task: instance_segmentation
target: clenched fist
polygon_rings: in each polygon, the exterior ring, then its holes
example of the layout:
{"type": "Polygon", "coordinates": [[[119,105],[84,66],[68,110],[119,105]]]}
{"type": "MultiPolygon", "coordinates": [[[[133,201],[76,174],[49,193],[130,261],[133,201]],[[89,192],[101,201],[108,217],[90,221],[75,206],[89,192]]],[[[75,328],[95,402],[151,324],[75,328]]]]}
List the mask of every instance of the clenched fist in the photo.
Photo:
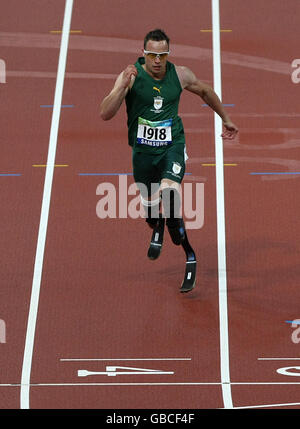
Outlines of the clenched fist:
{"type": "Polygon", "coordinates": [[[120,83],[121,86],[125,88],[129,87],[131,84],[132,80],[134,80],[138,73],[138,72],[135,66],[133,65],[128,65],[124,71],[123,70],[122,77],[120,83]]]}

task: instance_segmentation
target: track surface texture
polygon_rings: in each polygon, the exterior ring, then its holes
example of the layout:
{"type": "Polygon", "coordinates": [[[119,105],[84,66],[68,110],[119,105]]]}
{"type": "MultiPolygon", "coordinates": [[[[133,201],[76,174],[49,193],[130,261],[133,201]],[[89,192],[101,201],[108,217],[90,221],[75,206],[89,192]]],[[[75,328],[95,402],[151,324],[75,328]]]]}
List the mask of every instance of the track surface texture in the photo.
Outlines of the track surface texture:
{"type": "MultiPolygon", "coordinates": [[[[189,240],[197,255],[197,277],[195,289],[183,295],[179,290],[185,272],[185,254],[181,246],[173,245],[166,229],[161,256],[155,261],[146,257],[152,233],[143,219],[120,216],[119,207],[128,189],[134,190],[130,148],[127,143],[126,113],[124,104],[112,121],[102,122],[99,113],[100,102],[112,87],[117,75],[140,56],[145,32],[161,26],[171,38],[170,62],[190,67],[199,79],[213,86],[212,4],[210,0],[173,1],[162,0],[154,11],[152,1],[120,0],[74,0],[67,33],[62,31],[68,0],[1,0],[0,52],[1,68],[5,67],[5,83],[1,72],[0,94],[1,157],[0,164],[1,225],[0,294],[0,409],[155,409],[300,408],[300,360],[297,321],[299,317],[300,193],[299,83],[292,81],[292,61],[299,56],[299,1],[220,0],[220,23],[222,101],[240,132],[233,141],[223,142],[226,270],[221,271],[218,262],[219,243],[218,236],[217,179],[214,114],[200,98],[186,91],[181,96],[180,113],[185,127],[188,157],[184,184],[191,184],[193,203],[204,214],[197,226],[191,221],[188,230],[189,240]],[[116,191],[117,215],[101,219],[99,213],[104,187],[108,182],[116,191]],[[58,75],[64,41],[66,42],[65,69],[58,75]],[[50,144],[55,165],[47,165],[50,144]],[[56,97],[60,78],[61,100],[56,97]],[[44,231],[44,246],[37,247],[44,231]],[[50,185],[50,194],[45,195],[45,184],[50,185]],[[219,286],[226,280],[226,291],[219,286]],[[59,116],[54,118],[55,105],[59,116]]],[[[133,191],[127,196],[128,204],[139,196],[133,191]]]]}

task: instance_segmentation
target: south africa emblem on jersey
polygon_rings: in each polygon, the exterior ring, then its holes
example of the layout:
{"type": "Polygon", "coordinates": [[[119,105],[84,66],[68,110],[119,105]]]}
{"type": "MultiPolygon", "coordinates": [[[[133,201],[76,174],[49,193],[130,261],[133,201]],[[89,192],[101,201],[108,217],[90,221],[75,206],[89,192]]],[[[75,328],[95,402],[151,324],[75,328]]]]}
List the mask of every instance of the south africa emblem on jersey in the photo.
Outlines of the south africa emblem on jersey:
{"type": "Polygon", "coordinates": [[[156,96],[158,97],[154,97],[154,107],[156,110],[160,110],[162,108],[163,102],[163,98],[160,96],[156,96]]]}
{"type": "Polygon", "coordinates": [[[180,164],[176,162],[173,162],[173,166],[172,169],[174,173],[178,175],[180,173],[181,169],[182,168],[180,164]]]}

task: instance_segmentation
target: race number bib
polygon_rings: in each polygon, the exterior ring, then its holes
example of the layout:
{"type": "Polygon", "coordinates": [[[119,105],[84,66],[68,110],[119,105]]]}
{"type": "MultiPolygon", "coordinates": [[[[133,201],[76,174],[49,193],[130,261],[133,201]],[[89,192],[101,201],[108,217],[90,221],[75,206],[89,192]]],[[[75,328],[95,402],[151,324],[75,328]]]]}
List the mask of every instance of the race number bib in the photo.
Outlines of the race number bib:
{"type": "Polygon", "coordinates": [[[161,121],[149,121],[139,117],[138,122],[137,143],[143,145],[154,147],[161,147],[166,146],[172,143],[172,134],[171,130],[172,124],[172,119],[161,121]]]}

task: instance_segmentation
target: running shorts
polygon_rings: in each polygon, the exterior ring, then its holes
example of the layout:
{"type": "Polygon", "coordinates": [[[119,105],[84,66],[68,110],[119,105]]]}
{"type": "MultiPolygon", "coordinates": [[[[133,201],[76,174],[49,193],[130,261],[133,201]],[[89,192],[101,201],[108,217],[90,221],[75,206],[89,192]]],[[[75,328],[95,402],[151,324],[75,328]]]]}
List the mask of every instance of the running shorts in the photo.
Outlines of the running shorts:
{"type": "Polygon", "coordinates": [[[147,198],[157,192],[162,179],[169,179],[178,183],[182,182],[185,172],[185,166],[186,156],[185,145],[169,145],[163,153],[159,154],[144,152],[139,152],[134,149],[132,154],[133,174],[135,181],[140,189],[143,197],[147,198]],[[143,195],[146,185],[148,195],[143,195]],[[139,187],[139,183],[141,183],[145,186],[139,187]]]}

